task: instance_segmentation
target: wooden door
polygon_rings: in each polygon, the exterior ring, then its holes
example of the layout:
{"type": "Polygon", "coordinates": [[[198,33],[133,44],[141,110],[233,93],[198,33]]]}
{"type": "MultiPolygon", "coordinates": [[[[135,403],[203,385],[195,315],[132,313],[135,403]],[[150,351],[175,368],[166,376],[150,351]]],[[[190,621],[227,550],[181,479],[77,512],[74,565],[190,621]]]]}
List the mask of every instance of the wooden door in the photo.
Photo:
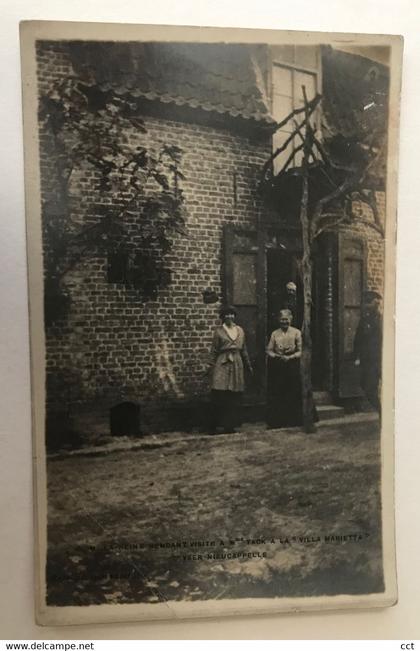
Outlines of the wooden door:
{"type": "Polygon", "coordinates": [[[366,280],[366,261],[365,244],[363,238],[340,232],[338,240],[338,376],[338,396],[344,398],[361,397],[363,393],[360,383],[360,367],[354,365],[354,341],[362,310],[362,298],[366,280]]]}
{"type": "Polygon", "coordinates": [[[256,402],[264,401],[265,389],[266,293],[265,284],[266,270],[265,247],[265,237],[264,233],[238,227],[226,226],[224,232],[224,275],[223,280],[224,300],[236,308],[238,315],[237,322],[244,329],[248,350],[254,370],[253,378],[248,378],[246,393],[247,401],[256,402]]]}

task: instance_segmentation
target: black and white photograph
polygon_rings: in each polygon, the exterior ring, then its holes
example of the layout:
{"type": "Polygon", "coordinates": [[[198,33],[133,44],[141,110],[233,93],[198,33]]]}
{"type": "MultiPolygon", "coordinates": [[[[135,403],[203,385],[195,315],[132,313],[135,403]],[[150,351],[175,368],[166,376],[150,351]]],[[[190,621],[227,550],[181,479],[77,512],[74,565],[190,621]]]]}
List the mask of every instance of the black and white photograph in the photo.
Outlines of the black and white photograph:
{"type": "Polygon", "coordinates": [[[241,30],[123,26],[28,22],[21,27],[34,447],[37,498],[37,610],[40,623],[166,618],[329,608],[391,606],[396,602],[393,496],[394,300],[397,157],[401,44],[400,37],[241,30]]]}

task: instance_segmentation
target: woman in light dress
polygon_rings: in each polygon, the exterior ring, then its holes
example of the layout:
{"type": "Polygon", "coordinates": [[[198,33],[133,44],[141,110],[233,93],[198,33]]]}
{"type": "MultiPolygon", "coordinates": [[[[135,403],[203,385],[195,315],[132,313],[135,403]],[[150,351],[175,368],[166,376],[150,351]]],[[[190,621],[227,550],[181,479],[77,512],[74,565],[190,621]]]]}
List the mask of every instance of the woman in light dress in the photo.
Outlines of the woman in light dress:
{"type": "Polygon", "coordinates": [[[213,337],[211,356],[211,398],[212,406],[211,429],[212,433],[217,433],[221,429],[223,433],[234,432],[239,423],[239,412],[241,400],[245,386],[245,369],[252,374],[252,368],[246,347],[245,334],[243,329],[235,323],[237,314],[235,309],[231,306],[226,306],[221,309],[220,314],[222,324],[215,329],[213,337]]]}

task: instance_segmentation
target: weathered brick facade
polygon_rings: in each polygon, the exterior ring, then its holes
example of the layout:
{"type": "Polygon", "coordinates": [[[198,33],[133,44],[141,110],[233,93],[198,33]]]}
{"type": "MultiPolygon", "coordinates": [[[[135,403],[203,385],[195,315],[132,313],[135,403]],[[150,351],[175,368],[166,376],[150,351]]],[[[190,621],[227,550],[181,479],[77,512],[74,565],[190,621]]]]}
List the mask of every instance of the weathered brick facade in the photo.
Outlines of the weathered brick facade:
{"type": "MultiPolygon", "coordinates": [[[[132,134],[130,141],[133,148],[141,144],[153,149],[164,143],[178,145],[183,151],[182,161],[183,185],[187,212],[186,235],[176,237],[167,261],[173,272],[171,287],[160,291],[156,301],[143,302],[136,291],[107,281],[107,259],[103,257],[85,259],[67,276],[66,285],[74,298],[70,313],[65,322],[56,324],[47,331],[47,371],[51,378],[48,401],[59,405],[64,397],[76,406],[85,402],[110,405],[126,400],[137,401],[143,406],[156,400],[193,398],[208,393],[207,369],[212,332],[218,318],[219,304],[204,304],[203,293],[207,288],[222,296],[221,254],[223,226],[228,223],[255,227],[263,210],[257,191],[258,174],[271,149],[267,135],[257,140],[224,129],[151,118],[145,118],[146,134],[132,134]]],[[[67,76],[71,71],[64,47],[39,47],[38,62],[40,91],[46,91],[59,75],[67,76]]],[[[93,172],[84,172],[73,180],[74,212],[82,216],[95,197],[92,190],[93,172]]],[[[45,199],[54,191],[54,161],[42,154],[42,144],[46,134],[41,134],[41,160],[42,194],[45,199]]],[[[112,200],[103,196],[102,201],[112,200]]]]}
{"type": "MultiPolygon", "coordinates": [[[[66,277],[65,283],[72,298],[71,308],[66,319],[51,326],[47,331],[48,411],[62,420],[65,410],[69,429],[87,437],[108,435],[109,431],[109,410],[119,403],[129,401],[140,405],[142,410],[141,425],[143,431],[165,426],[164,405],[200,399],[208,394],[207,370],[212,332],[218,320],[219,303],[205,304],[202,293],[209,289],[221,298],[223,293],[222,236],[224,226],[228,224],[256,228],[265,215],[257,187],[260,171],[271,152],[271,141],[266,132],[255,130],[252,136],[231,129],[228,125],[214,126],[150,116],[144,117],[147,133],[130,133],[129,141],[133,148],[141,145],[156,151],[163,143],[177,145],[183,151],[181,168],[185,179],[182,183],[187,214],[186,234],[175,236],[167,261],[173,272],[170,287],[159,291],[156,300],[144,302],[137,291],[120,284],[107,282],[108,261],[103,254],[84,258],[66,277]]],[[[55,81],[73,74],[65,44],[38,44],[38,80],[40,93],[46,93],[55,81]]],[[[92,218],[92,206],[99,203],[94,189],[95,173],[87,168],[75,172],[71,178],[72,214],[76,220],[86,221],[92,218]]],[[[356,226],[355,231],[365,235],[368,246],[368,288],[382,291],[383,271],[383,244],[378,234],[367,226],[356,226]]],[[[44,201],[50,200],[56,191],[55,162],[46,152],[48,134],[40,132],[41,192],[44,201]]],[[[113,200],[104,193],[99,202],[106,204],[113,200]]]]}

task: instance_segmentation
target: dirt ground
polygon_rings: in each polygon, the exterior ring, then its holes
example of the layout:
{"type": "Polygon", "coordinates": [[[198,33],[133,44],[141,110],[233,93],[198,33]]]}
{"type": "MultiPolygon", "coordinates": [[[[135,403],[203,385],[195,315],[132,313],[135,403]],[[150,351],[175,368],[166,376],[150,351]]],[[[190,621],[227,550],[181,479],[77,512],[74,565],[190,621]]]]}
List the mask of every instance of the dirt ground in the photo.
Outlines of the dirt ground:
{"type": "Polygon", "coordinates": [[[49,524],[48,601],[50,605],[75,605],[253,597],[349,594],[383,591],[380,525],[380,461],[378,423],[371,419],[361,423],[351,419],[338,424],[319,425],[316,434],[305,434],[299,430],[267,430],[251,425],[240,433],[214,436],[177,434],[153,436],[138,442],[119,441],[116,445],[79,454],[55,455],[48,463],[49,524]]]}

